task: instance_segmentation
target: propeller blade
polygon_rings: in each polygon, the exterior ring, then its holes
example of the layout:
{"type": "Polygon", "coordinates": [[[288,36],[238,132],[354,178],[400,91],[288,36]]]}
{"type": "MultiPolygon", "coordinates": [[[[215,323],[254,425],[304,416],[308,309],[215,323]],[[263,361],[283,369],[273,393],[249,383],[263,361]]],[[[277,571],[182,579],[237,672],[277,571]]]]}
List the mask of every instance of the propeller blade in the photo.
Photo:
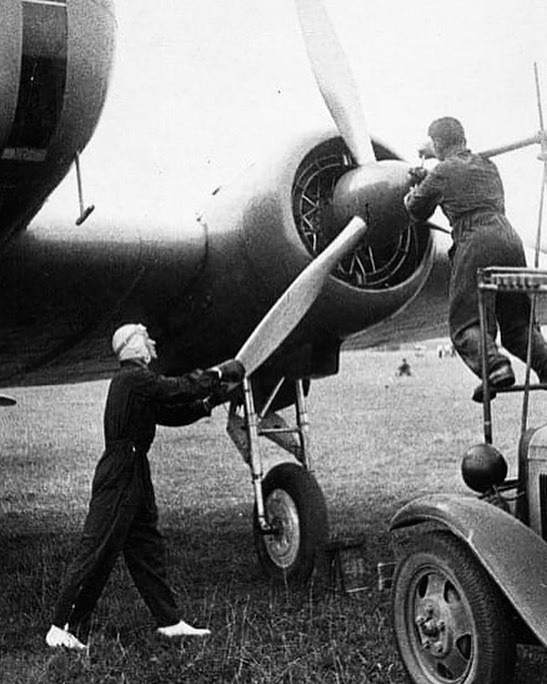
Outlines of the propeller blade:
{"type": "Polygon", "coordinates": [[[515,150],[535,144],[542,144],[543,137],[541,132],[533,136],[508,144],[483,151],[479,153],[481,156],[490,158],[499,155],[515,150]]]}
{"type": "Polygon", "coordinates": [[[295,0],[302,32],[314,75],[324,100],[341,135],[359,165],[376,160],[362,109],[357,88],[346,56],[338,40],[325,10],[322,0],[295,0]]]}
{"type": "Polygon", "coordinates": [[[242,363],[248,376],[269,358],[288,336],[304,316],[318,296],[326,278],[344,255],[363,239],[367,226],[360,217],[354,217],[345,228],[325,250],[304,269],[272,307],[255,329],[235,357],[242,363]]]}

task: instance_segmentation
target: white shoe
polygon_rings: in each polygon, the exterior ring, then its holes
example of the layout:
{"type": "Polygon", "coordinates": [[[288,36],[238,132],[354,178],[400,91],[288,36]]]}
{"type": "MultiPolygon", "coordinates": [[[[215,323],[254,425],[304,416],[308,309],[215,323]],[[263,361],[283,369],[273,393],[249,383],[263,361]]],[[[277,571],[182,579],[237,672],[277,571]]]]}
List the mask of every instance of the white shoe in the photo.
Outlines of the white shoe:
{"type": "Polygon", "coordinates": [[[83,650],[87,647],[71,633],[52,624],[47,634],[45,639],[48,646],[53,647],[64,647],[68,649],[79,650],[83,650]]]}
{"type": "Polygon", "coordinates": [[[161,634],[168,637],[197,636],[206,636],[211,634],[209,629],[196,628],[181,620],[176,624],[164,627],[159,627],[157,631],[161,634]]]}

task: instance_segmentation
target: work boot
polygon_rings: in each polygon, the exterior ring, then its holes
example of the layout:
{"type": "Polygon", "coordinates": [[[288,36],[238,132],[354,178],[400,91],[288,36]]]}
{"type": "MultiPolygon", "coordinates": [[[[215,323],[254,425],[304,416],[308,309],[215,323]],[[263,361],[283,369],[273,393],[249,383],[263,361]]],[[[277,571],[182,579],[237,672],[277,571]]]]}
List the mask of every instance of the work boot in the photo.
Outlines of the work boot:
{"type": "Polygon", "coordinates": [[[82,643],[79,639],[69,632],[54,625],[52,625],[49,630],[45,638],[47,645],[54,648],[59,647],[75,650],[82,650],[86,649],[86,645],[82,643]]]}
{"type": "Polygon", "coordinates": [[[170,638],[174,637],[193,636],[206,636],[211,634],[209,629],[196,628],[181,620],[176,624],[164,627],[159,627],[157,631],[162,635],[170,638]]]}
{"type": "MultiPolygon", "coordinates": [[[[490,389],[490,399],[495,398],[497,389],[502,389],[507,388],[515,384],[515,377],[510,363],[508,361],[500,364],[494,368],[489,372],[488,381],[490,389]]],[[[482,383],[475,388],[472,397],[473,401],[479,403],[483,403],[483,385],[482,383]]]]}

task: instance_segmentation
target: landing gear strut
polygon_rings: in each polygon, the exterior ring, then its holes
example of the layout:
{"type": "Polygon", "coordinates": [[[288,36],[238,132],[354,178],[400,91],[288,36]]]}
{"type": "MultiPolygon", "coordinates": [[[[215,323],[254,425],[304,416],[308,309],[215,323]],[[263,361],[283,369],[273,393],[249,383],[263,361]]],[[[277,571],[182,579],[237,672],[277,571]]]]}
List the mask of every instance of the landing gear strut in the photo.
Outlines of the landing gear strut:
{"type": "Polygon", "coordinates": [[[328,525],[326,503],[322,492],[311,470],[308,432],[309,428],[302,380],[291,381],[282,377],[259,413],[255,409],[252,379],[246,378],[243,383],[244,401],[242,406],[234,402],[230,406],[227,430],[251,471],[255,497],[254,518],[254,531],[255,545],[260,562],[266,573],[274,580],[288,582],[302,582],[309,578],[328,538],[328,525]],[[275,466],[264,478],[259,437],[266,437],[294,456],[297,462],[285,462],[275,466]],[[270,409],[280,389],[287,382],[294,382],[295,425],[289,425],[283,417],[270,409]]]}

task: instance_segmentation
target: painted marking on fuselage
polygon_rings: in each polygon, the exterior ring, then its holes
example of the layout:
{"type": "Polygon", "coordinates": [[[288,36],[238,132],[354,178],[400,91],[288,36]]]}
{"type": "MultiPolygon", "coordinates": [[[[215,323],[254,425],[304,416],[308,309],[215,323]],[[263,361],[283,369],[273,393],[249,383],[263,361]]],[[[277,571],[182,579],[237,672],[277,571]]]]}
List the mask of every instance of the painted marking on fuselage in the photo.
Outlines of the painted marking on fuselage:
{"type": "Polygon", "coordinates": [[[47,149],[23,148],[6,148],[3,152],[1,156],[2,159],[31,162],[41,162],[45,160],[47,155],[47,149]]]}

